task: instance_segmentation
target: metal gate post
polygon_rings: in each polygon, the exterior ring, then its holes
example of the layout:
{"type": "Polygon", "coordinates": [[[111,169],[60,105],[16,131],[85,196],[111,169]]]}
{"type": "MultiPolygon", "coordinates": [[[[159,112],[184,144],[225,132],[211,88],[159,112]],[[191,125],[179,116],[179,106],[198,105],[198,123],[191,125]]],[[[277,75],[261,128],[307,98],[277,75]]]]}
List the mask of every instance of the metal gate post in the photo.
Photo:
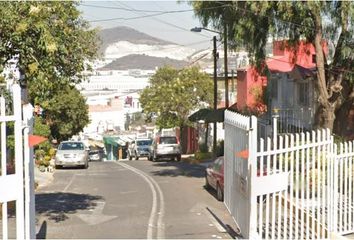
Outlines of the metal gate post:
{"type": "Polygon", "coordinates": [[[33,152],[33,148],[29,146],[29,134],[33,134],[33,112],[34,108],[31,104],[27,104],[23,106],[23,120],[25,125],[24,132],[24,151],[25,185],[25,227],[26,239],[36,239],[35,226],[35,199],[34,188],[35,184],[34,177],[34,165],[33,152]]]}
{"type": "Polygon", "coordinates": [[[14,126],[15,144],[15,174],[17,177],[17,186],[19,186],[17,190],[18,197],[16,200],[16,233],[17,239],[25,239],[25,224],[24,217],[25,219],[24,210],[24,197],[23,178],[24,174],[23,169],[24,171],[23,164],[23,147],[22,124],[21,90],[19,85],[13,85],[13,108],[15,120],[14,126]]]}
{"type": "Polygon", "coordinates": [[[249,217],[250,215],[249,222],[249,229],[248,233],[250,235],[245,237],[250,239],[254,239],[258,238],[257,235],[257,217],[256,213],[257,209],[257,205],[255,189],[254,185],[257,175],[257,122],[257,118],[253,115],[250,120],[251,121],[249,133],[249,142],[248,146],[249,152],[248,164],[249,173],[248,171],[249,183],[249,217]]]}

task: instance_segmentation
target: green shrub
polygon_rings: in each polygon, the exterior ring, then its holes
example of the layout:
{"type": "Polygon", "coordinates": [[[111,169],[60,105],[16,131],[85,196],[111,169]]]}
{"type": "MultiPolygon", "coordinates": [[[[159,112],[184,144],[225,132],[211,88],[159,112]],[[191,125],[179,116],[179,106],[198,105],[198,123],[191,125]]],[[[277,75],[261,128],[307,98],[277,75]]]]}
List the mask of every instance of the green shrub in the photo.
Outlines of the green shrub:
{"type": "Polygon", "coordinates": [[[203,153],[207,153],[208,152],[208,148],[207,144],[203,143],[202,143],[200,144],[199,145],[199,151],[203,153]]]}

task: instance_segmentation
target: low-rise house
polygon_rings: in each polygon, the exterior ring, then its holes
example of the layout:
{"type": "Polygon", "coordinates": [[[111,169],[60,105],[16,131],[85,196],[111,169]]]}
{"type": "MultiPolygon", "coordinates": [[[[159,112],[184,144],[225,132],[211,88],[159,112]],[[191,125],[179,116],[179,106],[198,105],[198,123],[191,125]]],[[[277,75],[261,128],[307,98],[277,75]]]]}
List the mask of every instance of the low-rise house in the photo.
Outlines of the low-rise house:
{"type": "MultiPolygon", "coordinates": [[[[262,116],[263,120],[268,124],[273,116],[277,116],[280,122],[279,131],[293,131],[297,129],[311,129],[313,124],[316,105],[316,93],[314,89],[314,85],[317,77],[316,73],[315,50],[314,46],[310,43],[300,42],[296,48],[287,47],[286,41],[277,41],[273,43],[273,56],[268,58],[265,63],[268,70],[267,76],[259,72],[255,67],[251,66],[237,71],[237,107],[239,111],[255,113],[262,116]]],[[[327,55],[327,46],[323,43],[323,50],[327,55]]]]}

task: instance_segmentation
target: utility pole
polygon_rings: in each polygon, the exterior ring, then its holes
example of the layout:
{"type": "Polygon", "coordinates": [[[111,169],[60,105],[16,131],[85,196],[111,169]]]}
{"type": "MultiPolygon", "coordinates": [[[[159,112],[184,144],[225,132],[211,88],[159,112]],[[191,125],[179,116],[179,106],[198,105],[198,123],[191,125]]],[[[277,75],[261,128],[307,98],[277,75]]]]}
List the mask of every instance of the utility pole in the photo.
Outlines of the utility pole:
{"type": "Polygon", "coordinates": [[[225,107],[228,108],[229,106],[229,99],[228,78],[228,66],[227,49],[227,26],[225,22],[224,27],[224,65],[225,87],[225,107]]]}
{"type": "MultiPolygon", "coordinates": [[[[214,73],[213,77],[214,83],[214,111],[218,110],[217,109],[217,49],[216,36],[214,36],[213,39],[213,50],[214,68],[214,73]]],[[[217,123],[215,120],[213,128],[213,153],[216,154],[217,136],[217,123]]]]}

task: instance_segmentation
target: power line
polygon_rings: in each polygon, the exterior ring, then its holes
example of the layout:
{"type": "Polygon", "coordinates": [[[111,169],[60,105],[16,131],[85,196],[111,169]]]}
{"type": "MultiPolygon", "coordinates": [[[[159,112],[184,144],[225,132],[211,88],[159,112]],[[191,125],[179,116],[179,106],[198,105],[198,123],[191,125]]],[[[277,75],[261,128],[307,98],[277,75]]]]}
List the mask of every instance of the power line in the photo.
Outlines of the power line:
{"type": "Polygon", "coordinates": [[[154,13],[156,14],[142,15],[144,16],[131,17],[127,18],[123,17],[113,18],[105,19],[91,20],[87,22],[93,22],[91,23],[98,22],[112,21],[117,20],[132,20],[145,18],[157,16],[167,14],[165,13],[154,13]]]}
{"type": "MultiPolygon", "coordinates": [[[[190,29],[187,29],[171,23],[165,21],[160,19],[153,16],[151,18],[156,21],[164,24],[187,32],[191,32],[190,29]]],[[[134,9],[129,6],[129,5],[119,2],[116,4],[119,4],[121,6],[128,7],[126,8],[132,9],[134,9]]],[[[209,38],[211,37],[206,35],[205,35],[201,33],[195,33],[197,34],[204,37],[209,38]]],[[[141,13],[134,13],[141,16],[141,17],[145,17],[148,15],[141,15],[141,13]]]]}
{"type": "MultiPolygon", "coordinates": [[[[149,10],[137,9],[129,7],[111,7],[99,5],[81,4],[80,4],[81,6],[98,8],[111,9],[118,10],[122,10],[132,12],[151,13],[158,13],[167,14],[176,13],[193,12],[194,10],[194,9],[176,10],[163,11],[155,10],[149,10]]],[[[217,6],[213,7],[205,8],[205,10],[210,10],[222,8],[228,5],[226,3],[225,5],[217,6]]]]}
{"type": "Polygon", "coordinates": [[[111,7],[99,5],[81,4],[80,4],[81,6],[97,8],[110,9],[118,10],[122,10],[132,12],[152,13],[175,13],[190,12],[194,10],[192,9],[180,10],[168,11],[150,10],[145,10],[129,8],[119,7],[111,7]]]}
{"type": "MultiPolygon", "coordinates": [[[[190,66],[201,60],[210,54],[212,52],[208,52],[204,54],[200,57],[194,61],[189,64],[188,66],[190,66]]],[[[221,45],[223,44],[219,44],[217,47],[217,50],[221,45]]],[[[208,50],[210,50],[209,48],[208,50]]]]}

